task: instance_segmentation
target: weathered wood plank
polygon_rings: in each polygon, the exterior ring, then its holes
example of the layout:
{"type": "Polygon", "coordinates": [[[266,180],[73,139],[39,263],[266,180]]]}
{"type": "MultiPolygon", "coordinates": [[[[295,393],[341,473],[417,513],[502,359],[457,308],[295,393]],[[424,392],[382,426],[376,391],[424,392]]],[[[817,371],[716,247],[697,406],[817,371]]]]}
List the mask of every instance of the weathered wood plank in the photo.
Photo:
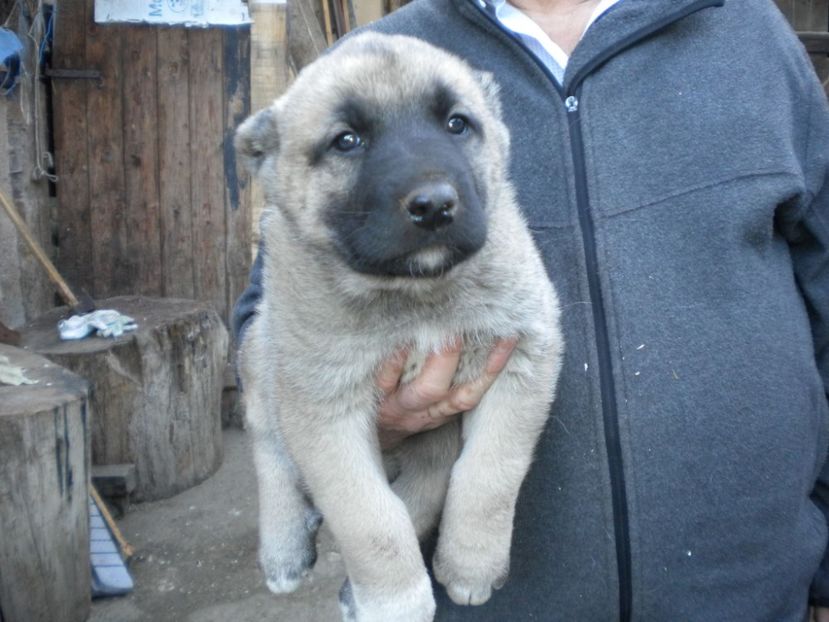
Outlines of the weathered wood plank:
{"type": "MultiPolygon", "coordinates": [[[[267,107],[286,90],[289,82],[288,68],[287,2],[251,2],[250,9],[253,22],[251,31],[250,82],[252,111],[258,111],[267,107]]],[[[251,179],[251,192],[252,254],[257,253],[260,234],[259,225],[265,201],[261,188],[257,182],[251,179]]],[[[318,44],[324,48],[325,40],[319,40],[318,44]]],[[[302,33],[294,31],[295,36],[302,33]]],[[[250,179],[246,172],[245,178],[250,179]]]]}
{"type": "Polygon", "coordinates": [[[157,297],[162,294],[160,213],[158,175],[157,104],[157,29],[135,26],[124,30],[123,73],[123,126],[124,140],[126,245],[124,250],[133,269],[127,278],[130,292],[157,297]]]}
{"type": "MultiPolygon", "coordinates": [[[[24,315],[22,281],[20,277],[22,271],[20,251],[18,244],[19,235],[14,224],[1,209],[0,211],[0,276],[0,321],[4,321],[10,325],[17,326],[24,323],[24,315]]],[[[9,170],[9,150],[0,148],[0,190],[10,187],[9,170]]],[[[0,147],[9,145],[8,121],[9,106],[0,106],[0,147]]]]}
{"type": "Polygon", "coordinates": [[[251,264],[251,190],[249,178],[237,163],[233,142],[234,133],[239,124],[251,113],[251,28],[225,29],[223,33],[224,139],[223,145],[224,163],[227,246],[226,263],[227,285],[227,307],[229,311],[246,286],[251,264]]]}
{"type": "Polygon", "coordinates": [[[316,59],[327,47],[326,39],[315,12],[315,8],[312,0],[287,0],[287,42],[290,59],[296,73],[316,59]]]}
{"type": "Polygon", "coordinates": [[[188,32],[181,28],[158,28],[158,147],[162,270],[162,294],[169,297],[193,298],[195,294],[193,237],[193,216],[191,206],[191,168],[189,62],[188,32]]]}
{"type": "Polygon", "coordinates": [[[0,344],[0,355],[7,357],[14,366],[24,367],[26,376],[38,382],[34,385],[0,386],[0,533],[0,599],[5,622],[81,622],[87,618],[90,607],[90,571],[89,562],[87,382],[37,355],[0,344]]]}
{"type": "MultiPolygon", "coordinates": [[[[65,278],[76,286],[92,291],[94,282],[93,249],[91,226],[87,139],[88,132],[87,115],[87,89],[91,87],[86,81],[78,80],[53,81],[53,114],[56,172],[59,178],[57,185],[58,263],[65,278]]],[[[87,0],[62,0],[55,16],[52,64],[57,69],[86,69],[86,25],[91,16],[87,14],[87,0]]]]}
{"type": "Polygon", "coordinates": [[[89,68],[98,68],[104,77],[101,85],[88,87],[87,97],[89,177],[90,192],[89,205],[93,245],[94,281],[93,296],[100,298],[130,291],[130,277],[135,267],[134,259],[127,253],[127,235],[125,191],[122,86],[123,52],[125,32],[129,27],[95,24],[90,21],[87,25],[86,57],[89,68]]]}
{"type": "MultiPolygon", "coordinates": [[[[44,250],[51,260],[55,259],[56,249],[53,238],[48,179],[42,174],[49,163],[45,160],[39,162],[39,156],[44,156],[48,147],[46,93],[45,84],[30,70],[19,76],[15,93],[16,105],[9,105],[7,111],[8,129],[9,185],[4,187],[36,240],[44,250]]],[[[35,317],[54,305],[53,288],[38,261],[21,240],[17,246],[20,257],[20,278],[24,315],[20,323],[27,318],[35,317]]],[[[8,23],[18,34],[23,45],[21,56],[26,67],[34,67],[38,58],[38,46],[27,34],[32,32],[34,16],[25,11],[19,11],[16,19],[8,23]]]]}
{"type": "Polygon", "coordinates": [[[223,138],[224,134],[222,76],[222,32],[218,29],[193,30],[188,31],[190,55],[190,112],[191,202],[193,213],[193,254],[196,299],[212,303],[223,318],[227,317],[226,258],[225,187],[223,138]]]}
{"type": "Polygon", "coordinates": [[[383,0],[358,0],[354,5],[356,16],[357,25],[361,26],[381,18],[383,15],[384,4],[383,0]]]}

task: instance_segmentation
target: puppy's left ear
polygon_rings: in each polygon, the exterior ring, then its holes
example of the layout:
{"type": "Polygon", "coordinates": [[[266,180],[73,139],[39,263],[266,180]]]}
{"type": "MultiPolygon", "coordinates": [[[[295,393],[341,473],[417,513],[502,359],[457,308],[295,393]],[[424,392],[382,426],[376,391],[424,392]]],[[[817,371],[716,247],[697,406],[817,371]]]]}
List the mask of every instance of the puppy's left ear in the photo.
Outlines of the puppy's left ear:
{"type": "Polygon", "coordinates": [[[274,108],[270,107],[262,110],[245,120],[237,129],[234,140],[234,146],[240,159],[251,174],[257,174],[267,156],[278,149],[279,141],[275,112],[274,108]]]}

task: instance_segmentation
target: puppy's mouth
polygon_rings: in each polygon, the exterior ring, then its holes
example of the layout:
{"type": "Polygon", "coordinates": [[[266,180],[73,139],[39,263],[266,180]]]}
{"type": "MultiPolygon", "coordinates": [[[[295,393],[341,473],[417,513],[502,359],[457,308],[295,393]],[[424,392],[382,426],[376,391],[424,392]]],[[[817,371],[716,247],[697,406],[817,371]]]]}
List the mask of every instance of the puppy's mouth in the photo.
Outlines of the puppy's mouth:
{"type": "Polygon", "coordinates": [[[432,279],[444,277],[457,265],[470,257],[470,253],[443,245],[434,245],[426,248],[402,254],[398,256],[380,260],[352,255],[348,259],[348,263],[352,269],[360,273],[375,276],[394,278],[399,277],[417,279],[432,279]]]}
{"type": "Polygon", "coordinates": [[[413,277],[424,276],[430,277],[435,276],[440,276],[452,268],[456,263],[453,259],[452,255],[448,248],[444,246],[436,246],[409,254],[407,259],[410,266],[413,277]]]}

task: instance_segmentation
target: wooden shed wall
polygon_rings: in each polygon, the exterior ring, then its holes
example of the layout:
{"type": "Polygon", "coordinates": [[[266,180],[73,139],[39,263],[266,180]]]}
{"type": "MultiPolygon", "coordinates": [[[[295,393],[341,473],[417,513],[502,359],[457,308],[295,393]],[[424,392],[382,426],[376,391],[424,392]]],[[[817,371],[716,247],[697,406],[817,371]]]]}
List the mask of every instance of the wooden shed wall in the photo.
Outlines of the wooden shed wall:
{"type": "Polygon", "coordinates": [[[61,0],[57,5],[52,66],[56,69],[98,70],[103,80],[59,79],[53,81],[55,150],[58,180],[58,264],[72,284],[85,288],[96,298],[132,293],[156,296],[191,298],[210,302],[225,318],[246,283],[250,262],[250,204],[247,177],[238,175],[232,144],[233,130],[250,112],[250,28],[185,29],[129,25],[98,25],[93,21],[93,0],[61,0]]]}
{"type": "MultiPolygon", "coordinates": [[[[100,298],[125,293],[187,297],[211,301],[226,319],[233,302],[244,287],[251,259],[252,223],[248,177],[237,172],[230,140],[233,129],[250,111],[250,35],[247,29],[187,29],[93,24],[93,0],[61,0],[57,4],[53,66],[58,69],[97,69],[104,75],[102,84],[86,80],[55,80],[53,105],[58,182],[57,237],[59,244],[57,263],[72,283],[100,298]]],[[[13,325],[45,306],[43,280],[33,278],[37,268],[18,270],[15,282],[0,284],[0,317],[13,325]],[[36,295],[29,294],[20,283],[35,283],[36,295]]],[[[797,31],[829,31],[829,0],[775,0],[797,31]]],[[[48,242],[48,206],[21,207],[38,226],[43,242],[48,242]]],[[[829,59],[825,53],[811,55],[822,80],[829,81],[829,59]]],[[[19,252],[20,261],[26,263],[24,250],[19,252]]]]}
{"type": "MultiPolygon", "coordinates": [[[[49,255],[53,253],[48,182],[42,171],[48,167],[48,161],[38,159],[44,157],[48,146],[45,89],[32,70],[21,75],[14,90],[0,99],[0,189],[11,201],[37,240],[49,255]]],[[[13,327],[19,326],[53,306],[54,296],[52,288],[43,270],[31,254],[9,218],[0,209],[0,322],[13,327]]],[[[24,46],[21,56],[26,68],[36,67],[37,51],[36,46],[28,35],[33,25],[34,15],[28,10],[14,9],[6,3],[4,17],[7,21],[6,26],[16,32],[24,46]]]]}

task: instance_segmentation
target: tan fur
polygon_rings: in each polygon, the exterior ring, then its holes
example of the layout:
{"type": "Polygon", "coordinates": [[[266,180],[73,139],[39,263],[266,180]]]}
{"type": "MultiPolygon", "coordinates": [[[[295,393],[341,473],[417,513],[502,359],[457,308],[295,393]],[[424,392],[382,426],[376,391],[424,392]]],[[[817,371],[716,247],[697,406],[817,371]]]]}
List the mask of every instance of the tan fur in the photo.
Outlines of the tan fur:
{"type": "Polygon", "coordinates": [[[236,146],[263,184],[270,211],[262,226],[265,239],[264,295],[241,346],[240,363],[249,428],[253,436],[260,495],[260,560],[270,588],[276,592],[293,591],[312,562],[316,516],[305,494],[309,494],[336,536],[346,563],[353,599],[343,616],[363,622],[426,622],[433,619],[435,604],[417,541],[441,523],[434,572],[453,600],[461,604],[482,604],[506,578],[515,502],[552,400],[562,352],[557,300],[506,177],[509,142],[492,79],[474,71],[458,59],[414,39],[371,34],[354,37],[304,70],[286,95],[240,127],[236,146]],[[437,278],[379,277],[356,272],[341,260],[323,216],[325,206],[356,184],[355,159],[343,158],[312,164],[312,146],[347,129],[334,112],[353,91],[391,111],[423,104],[423,95],[438,77],[451,82],[484,127],[483,138],[470,148],[467,158],[487,192],[488,236],[482,250],[437,278]],[[481,374],[488,350],[498,337],[518,337],[518,344],[507,366],[476,408],[464,414],[462,423],[410,438],[386,459],[387,475],[377,440],[375,374],[381,362],[402,346],[409,346],[415,373],[424,358],[458,335],[465,341],[464,361],[455,381],[465,382],[481,374]]]}

